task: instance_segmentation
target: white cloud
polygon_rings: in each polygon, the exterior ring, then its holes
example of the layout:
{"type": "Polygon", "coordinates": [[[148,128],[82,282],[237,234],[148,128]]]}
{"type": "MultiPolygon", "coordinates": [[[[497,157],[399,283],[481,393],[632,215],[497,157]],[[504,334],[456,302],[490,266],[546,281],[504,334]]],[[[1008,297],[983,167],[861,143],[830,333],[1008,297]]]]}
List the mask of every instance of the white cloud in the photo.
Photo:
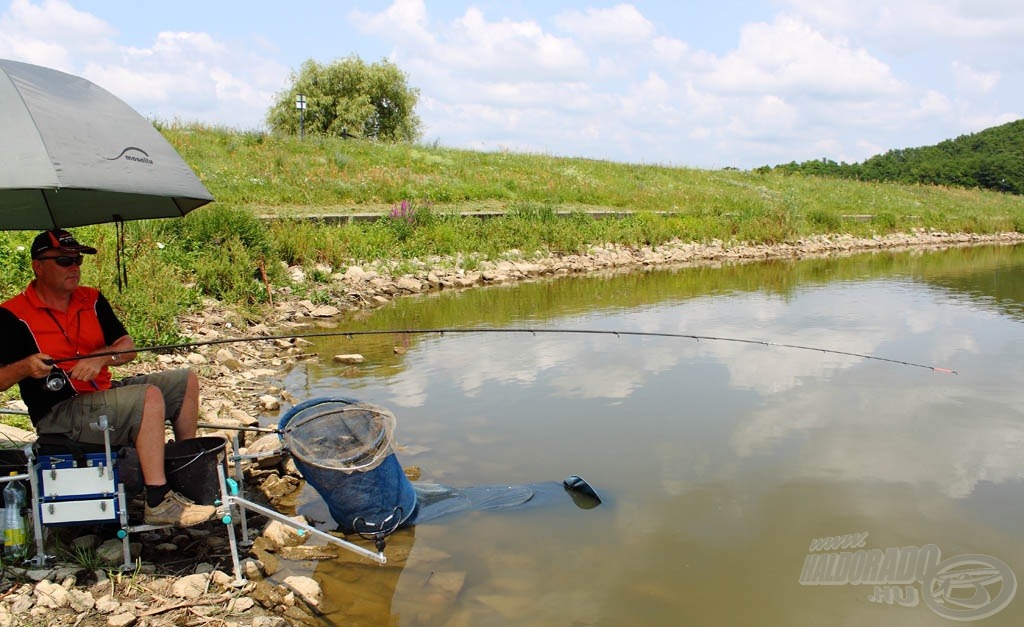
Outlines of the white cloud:
{"type": "Polygon", "coordinates": [[[244,128],[260,127],[275,93],[284,87],[288,71],[282,64],[249,49],[269,50],[264,39],[251,46],[221,40],[206,32],[158,32],[148,46],[129,46],[117,44],[117,31],[101,19],[75,9],[68,3],[56,0],[33,4],[25,0],[13,0],[8,11],[0,16],[0,53],[28,62],[64,70],[87,78],[129,103],[145,116],[162,120],[201,121],[244,128]]]}
{"type": "Polygon", "coordinates": [[[440,73],[447,78],[487,81],[500,77],[501,81],[571,79],[582,75],[588,66],[586,55],[572,40],[546,33],[536,22],[511,20],[489,21],[481,10],[471,7],[460,18],[438,28],[436,33],[423,31],[426,25],[425,7],[419,0],[398,0],[381,15],[353,14],[357,24],[364,32],[391,40],[395,47],[394,57],[401,60],[408,59],[421,69],[433,67],[432,74],[440,73]],[[395,12],[411,16],[396,23],[384,18],[395,12]],[[405,36],[410,32],[416,34],[411,39],[405,36]]]}
{"type": "Polygon", "coordinates": [[[892,74],[890,68],[863,49],[851,47],[844,39],[828,39],[801,21],[783,17],[770,24],[760,23],[747,25],[742,29],[738,49],[718,61],[708,82],[710,86],[734,93],[757,94],[800,93],[803,98],[841,96],[852,99],[865,99],[875,96],[895,96],[905,88],[892,74]]]}
{"type": "Polygon", "coordinates": [[[855,2],[844,0],[784,0],[790,12],[827,31],[855,33],[861,41],[875,43],[890,51],[904,53],[917,49],[938,46],[947,46],[962,41],[990,42],[994,41],[1011,42],[1024,36],[1024,17],[1016,0],[963,1],[957,0],[903,0],[897,3],[886,0],[862,0],[855,2]]]}
{"type": "Polygon", "coordinates": [[[601,9],[589,8],[584,11],[567,11],[555,17],[555,23],[563,30],[573,35],[583,42],[600,46],[615,46],[638,45],[647,43],[655,33],[655,26],[633,6],[628,4],[621,4],[609,9],[601,9]]]}
{"type": "Polygon", "coordinates": [[[943,117],[949,115],[953,110],[953,104],[947,96],[935,90],[929,90],[920,98],[917,111],[919,116],[926,117],[943,117]]]}
{"type": "Polygon", "coordinates": [[[976,92],[985,93],[989,92],[996,86],[1002,76],[999,71],[984,72],[975,70],[967,64],[956,61],[953,61],[951,69],[956,81],[957,91],[966,92],[976,92]]]}
{"type": "Polygon", "coordinates": [[[38,6],[26,0],[12,0],[6,13],[0,15],[0,56],[17,58],[22,61],[74,73],[76,56],[101,53],[113,47],[113,39],[117,34],[113,27],[90,14],[76,10],[69,4],[60,0],[47,0],[38,6]]]}

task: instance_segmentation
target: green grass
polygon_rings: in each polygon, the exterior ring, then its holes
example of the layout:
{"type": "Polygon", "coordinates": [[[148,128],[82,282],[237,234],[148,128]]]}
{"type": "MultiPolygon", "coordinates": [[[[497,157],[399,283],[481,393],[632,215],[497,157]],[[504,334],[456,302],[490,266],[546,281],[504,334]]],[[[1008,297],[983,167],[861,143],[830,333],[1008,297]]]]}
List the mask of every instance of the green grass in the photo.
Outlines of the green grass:
{"type": "Polygon", "coordinates": [[[380,144],[358,140],[282,137],[187,125],[172,125],[161,130],[198,173],[220,205],[280,216],[386,212],[402,200],[431,205],[435,214],[468,211],[607,211],[670,212],[702,219],[762,217],[777,220],[782,216],[799,221],[793,228],[806,229],[807,217],[892,214],[899,225],[908,221],[938,228],[962,223],[972,215],[984,216],[993,229],[1004,229],[1022,216],[1024,198],[996,193],[938,187],[863,183],[839,179],[733,170],[716,171],[501,152],[477,152],[420,145],[380,144]]]}

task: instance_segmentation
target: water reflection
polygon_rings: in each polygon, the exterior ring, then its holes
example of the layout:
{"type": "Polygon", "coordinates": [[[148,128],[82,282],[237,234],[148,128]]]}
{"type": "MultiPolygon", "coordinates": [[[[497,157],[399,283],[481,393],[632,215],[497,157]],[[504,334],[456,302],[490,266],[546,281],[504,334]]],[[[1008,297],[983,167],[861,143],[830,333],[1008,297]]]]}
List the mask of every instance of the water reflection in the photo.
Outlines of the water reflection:
{"type": "MultiPolygon", "coordinates": [[[[955,368],[957,375],[824,353],[736,343],[622,336],[474,335],[359,337],[318,342],[322,362],[294,372],[287,384],[299,399],[342,392],[395,410],[402,463],[421,466],[425,480],[454,485],[526,483],[581,473],[613,504],[587,513],[544,508],[491,517],[472,516],[417,532],[417,545],[446,555],[438,569],[462,574],[462,588],[429,623],[746,624],[933,624],[941,619],[924,606],[904,608],[866,601],[872,590],[851,586],[802,586],[798,580],[810,539],[838,534],[870,531],[871,548],[937,544],[946,555],[977,553],[997,556],[1023,577],[1021,497],[1024,483],[1024,423],[1018,389],[1023,376],[1024,246],[925,253],[883,253],[840,259],[680,270],[549,282],[398,301],[367,319],[344,323],[345,330],[469,326],[542,326],[701,334],[801,344],[955,368]],[[331,353],[363,353],[367,364],[349,372],[330,362],[331,353]]],[[[1024,614],[1018,599],[985,624],[1019,624],[1024,614]]],[[[395,604],[417,597],[415,578],[400,576],[395,604]]]]}

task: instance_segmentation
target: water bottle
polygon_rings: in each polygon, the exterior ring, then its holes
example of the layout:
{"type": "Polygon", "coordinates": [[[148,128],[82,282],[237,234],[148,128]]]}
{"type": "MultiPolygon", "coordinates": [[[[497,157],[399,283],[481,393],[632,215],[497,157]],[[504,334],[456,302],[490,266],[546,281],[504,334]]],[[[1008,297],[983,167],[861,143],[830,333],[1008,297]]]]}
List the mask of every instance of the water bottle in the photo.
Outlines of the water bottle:
{"type": "MultiPolygon", "coordinates": [[[[25,498],[25,490],[20,481],[8,481],[3,490],[5,506],[4,555],[5,561],[18,560],[22,559],[27,555],[28,543],[26,522],[21,513],[25,498]]],[[[17,472],[10,472],[13,477],[17,472]]]]}

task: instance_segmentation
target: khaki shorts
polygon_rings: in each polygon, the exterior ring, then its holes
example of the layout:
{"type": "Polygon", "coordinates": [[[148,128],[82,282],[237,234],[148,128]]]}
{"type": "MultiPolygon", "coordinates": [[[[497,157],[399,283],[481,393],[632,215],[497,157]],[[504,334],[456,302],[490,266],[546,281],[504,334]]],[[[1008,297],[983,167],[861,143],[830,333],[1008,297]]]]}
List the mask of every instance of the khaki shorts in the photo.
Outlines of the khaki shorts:
{"type": "Polygon", "coordinates": [[[165,404],[165,415],[172,424],[177,418],[182,406],[189,373],[188,368],[134,376],[112,382],[112,388],[104,391],[81,394],[55,405],[36,425],[37,434],[65,434],[73,441],[102,445],[104,441],[103,431],[89,425],[98,423],[100,416],[106,416],[108,424],[113,428],[110,434],[112,446],[133,446],[138,434],[147,386],[152,385],[161,390],[165,404]]]}

